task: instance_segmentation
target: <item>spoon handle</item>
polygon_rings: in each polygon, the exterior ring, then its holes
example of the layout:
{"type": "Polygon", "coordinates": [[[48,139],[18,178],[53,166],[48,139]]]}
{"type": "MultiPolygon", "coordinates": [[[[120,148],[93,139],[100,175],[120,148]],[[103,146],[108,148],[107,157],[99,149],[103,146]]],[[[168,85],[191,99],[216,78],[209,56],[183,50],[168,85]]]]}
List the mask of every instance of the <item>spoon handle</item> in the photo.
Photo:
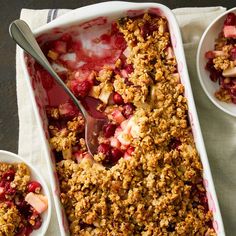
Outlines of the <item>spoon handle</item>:
{"type": "Polygon", "coordinates": [[[47,59],[40,48],[31,30],[27,24],[27,23],[22,20],[14,20],[16,21],[12,22],[9,28],[10,35],[18,45],[34,58],[45,70],[47,70],[56,81],[64,90],[70,97],[80,110],[85,118],[89,115],[88,114],[81,103],[70,90],[61,79],[54,70],[51,66],[47,59]]]}

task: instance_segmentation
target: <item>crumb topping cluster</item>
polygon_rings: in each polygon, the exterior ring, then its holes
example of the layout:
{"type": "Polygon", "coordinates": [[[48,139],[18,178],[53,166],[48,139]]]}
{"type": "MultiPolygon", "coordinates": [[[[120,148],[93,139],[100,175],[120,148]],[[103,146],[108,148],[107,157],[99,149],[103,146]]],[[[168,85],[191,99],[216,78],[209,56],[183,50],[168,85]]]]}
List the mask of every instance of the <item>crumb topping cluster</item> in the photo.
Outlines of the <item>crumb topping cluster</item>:
{"type": "MultiPolygon", "coordinates": [[[[202,165],[196,149],[187,116],[187,101],[184,95],[184,87],[180,82],[176,61],[171,44],[166,18],[147,14],[133,18],[126,17],[118,20],[115,24],[115,33],[124,38],[126,45],[122,55],[116,60],[114,68],[106,65],[99,71],[93,71],[89,78],[94,81],[86,95],[98,99],[102,102],[97,108],[106,114],[110,122],[100,134],[98,152],[93,158],[87,152],[84,137],[84,121],[82,115],[69,103],[54,107],[47,108],[50,125],[51,145],[56,152],[58,177],[60,182],[61,200],[67,215],[71,235],[200,235],[212,236],[216,234],[212,226],[212,214],[208,208],[206,194],[202,180],[202,165]]],[[[66,81],[69,87],[73,90],[74,78],[70,76],[77,73],[71,72],[66,81]]]]}

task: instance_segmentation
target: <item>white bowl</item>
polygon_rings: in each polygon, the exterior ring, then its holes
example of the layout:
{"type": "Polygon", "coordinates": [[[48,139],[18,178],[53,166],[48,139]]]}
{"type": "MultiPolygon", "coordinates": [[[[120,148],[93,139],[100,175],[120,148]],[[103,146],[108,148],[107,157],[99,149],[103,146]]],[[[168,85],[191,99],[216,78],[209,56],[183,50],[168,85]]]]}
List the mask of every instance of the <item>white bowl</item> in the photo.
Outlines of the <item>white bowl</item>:
{"type": "Polygon", "coordinates": [[[32,165],[21,157],[13,153],[6,151],[0,150],[0,162],[11,163],[24,163],[29,167],[31,174],[32,181],[33,180],[35,180],[39,182],[42,186],[42,195],[43,193],[46,197],[47,195],[48,203],[48,209],[44,212],[41,214],[42,218],[42,223],[41,227],[37,230],[35,230],[29,235],[34,236],[40,236],[45,235],[46,232],[50,221],[51,215],[51,201],[49,191],[47,186],[45,182],[39,173],[32,165]]]}
{"type": "Polygon", "coordinates": [[[215,39],[219,36],[218,35],[222,29],[224,20],[225,20],[227,14],[231,12],[235,13],[236,15],[236,8],[233,8],[225,12],[215,19],[208,27],[205,31],[202,36],[198,47],[197,56],[197,70],[199,79],[202,87],[205,92],[209,98],[218,108],[227,113],[231,115],[236,117],[236,104],[230,103],[226,103],[219,100],[214,96],[214,94],[219,88],[219,84],[216,82],[212,82],[209,78],[209,73],[205,68],[206,62],[207,64],[207,60],[205,57],[205,53],[210,50],[214,50],[215,39]]]}

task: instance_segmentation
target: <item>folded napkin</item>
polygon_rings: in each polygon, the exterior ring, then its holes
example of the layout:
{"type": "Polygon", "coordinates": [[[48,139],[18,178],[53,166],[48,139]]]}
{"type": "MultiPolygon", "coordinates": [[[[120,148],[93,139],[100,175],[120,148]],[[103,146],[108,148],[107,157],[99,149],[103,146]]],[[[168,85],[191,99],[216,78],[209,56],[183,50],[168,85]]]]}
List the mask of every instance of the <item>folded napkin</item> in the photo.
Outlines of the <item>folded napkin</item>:
{"type": "MultiPolygon", "coordinates": [[[[203,32],[212,20],[226,10],[224,7],[210,7],[208,8],[183,8],[172,10],[176,16],[181,29],[190,78],[202,130],[215,184],[227,235],[233,235],[236,230],[236,204],[235,200],[236,194],[236,124],[236,119],[224,113],[213,105],[204,93],[198,80],[195,65],[196,50],[200,38],[203,32]]],[[[17,48],[16,66],[17,72],[17,94],[19,121],[19,145],[18,149],[19,155],[31,162],[39,170],[49,185],[49,179],[45,165],[45,154],[43,150],[39,133],[31,103],[29,93],[19,61],[19,53],[17,48]]],[[[20,17],[28,23],[32,29],[34,29],[70,11],[64,9],[36,10],[22,9],[20,17]]],[[[59,235],[58,226],[55,210],[53,208],[51,222],[46,235],[59,235]]]]}

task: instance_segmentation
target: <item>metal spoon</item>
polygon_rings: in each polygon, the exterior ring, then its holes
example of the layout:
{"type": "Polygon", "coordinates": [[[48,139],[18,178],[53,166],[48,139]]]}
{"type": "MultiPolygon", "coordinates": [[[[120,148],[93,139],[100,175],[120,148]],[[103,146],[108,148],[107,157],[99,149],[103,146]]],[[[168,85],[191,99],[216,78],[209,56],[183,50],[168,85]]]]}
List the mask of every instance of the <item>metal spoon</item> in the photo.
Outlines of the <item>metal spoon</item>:
{"type": "Polygon", "coordinates": [[[73,101],[75,105],[79,108],[85,119],[85,139],[88,150],[91,155],[95,154],[97,150],[98,145],[98,141],[97,137],[103,126],[107,123],[107,119],[98,119],[91,116],[88,113],[81,103],[70,90],[61,79],[53,69],[45,56],[39,46],[32,32],[27,23],[22,20],[16,20],[11,23],[9,29],[10,35],[17,44],[28,53],[46,70],[50,73],[50,74],[69,96],[73,101]]]}

